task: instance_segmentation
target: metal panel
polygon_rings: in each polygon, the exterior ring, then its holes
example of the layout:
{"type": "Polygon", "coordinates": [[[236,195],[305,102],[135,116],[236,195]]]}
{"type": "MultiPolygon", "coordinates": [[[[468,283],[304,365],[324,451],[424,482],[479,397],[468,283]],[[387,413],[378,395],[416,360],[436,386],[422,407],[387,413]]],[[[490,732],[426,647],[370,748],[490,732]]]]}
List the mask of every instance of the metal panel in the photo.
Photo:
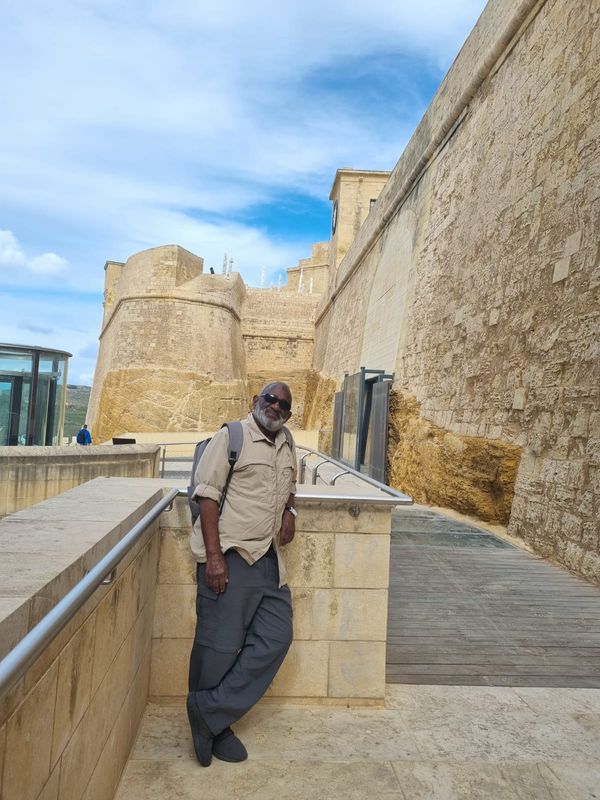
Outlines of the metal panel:
{"type": "Polygon", "coordinates": [[[370,427],[371,439],[370,467],[369,472],[370,476],[382,483],[386,483],[387,444],[388,438],[388,408],[390,381],[381,381],[373,384],[370,427]]]}
{"type": "Polygon", "coordinates": [[[341,445],[343,425],[344,397],[343,391],[335,393],[334,400],[334,412],[332,438],[332,450],[331,454],[334,459],[339,459],[341,455],[341,445]]]}

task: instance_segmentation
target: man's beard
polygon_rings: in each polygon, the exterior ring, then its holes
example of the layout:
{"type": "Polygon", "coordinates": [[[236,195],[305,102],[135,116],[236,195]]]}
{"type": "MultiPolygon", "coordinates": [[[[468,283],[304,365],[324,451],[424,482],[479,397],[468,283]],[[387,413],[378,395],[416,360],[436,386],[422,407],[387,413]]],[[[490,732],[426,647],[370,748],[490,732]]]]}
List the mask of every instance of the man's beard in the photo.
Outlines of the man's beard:
{"type": "Polygon", "coordinates": [[[280,430],[286,422],[280,418],[277,420],[271,419],[266,415],[265,410],[257,407],[252,412],[255,419],[267,430],[271,432],[276,432],[280,430]]]}

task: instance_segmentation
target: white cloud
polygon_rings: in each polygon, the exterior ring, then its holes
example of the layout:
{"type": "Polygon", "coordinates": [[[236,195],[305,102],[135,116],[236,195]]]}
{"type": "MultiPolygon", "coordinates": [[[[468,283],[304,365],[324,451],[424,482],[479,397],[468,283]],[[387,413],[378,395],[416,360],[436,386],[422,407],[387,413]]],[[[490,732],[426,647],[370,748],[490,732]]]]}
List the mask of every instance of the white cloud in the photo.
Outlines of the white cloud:
{"type": "Polygon", "coordinates": [[[0,270],[10,271],[14,280],[15,276],[13,270],[18,269],[21,274],[44,277],[50,277],[59,275],[64,272],[67,266],[67,260],[52,252],[44,253],[38,256],[28,257],[12,232],[8,230],[0,230],[0,270]]]}

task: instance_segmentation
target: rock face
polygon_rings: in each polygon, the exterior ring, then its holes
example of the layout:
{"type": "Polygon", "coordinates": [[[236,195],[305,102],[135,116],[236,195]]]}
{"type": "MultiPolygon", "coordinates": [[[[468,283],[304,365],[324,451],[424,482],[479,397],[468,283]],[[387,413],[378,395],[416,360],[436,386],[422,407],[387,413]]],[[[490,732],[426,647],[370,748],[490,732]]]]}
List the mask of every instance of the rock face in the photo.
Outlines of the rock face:
{"type": "Polygon", "coordinates": [[[457,434],[435,425],[421,416],[419,405],[415,399],[393,391],[390,400],[390,419],[388,461],[388,478],[390,483],[411,495],[416,502],[452,508],[490,522],[508,524],[510,517],[516,478],[522,450],[520,446],[501,441],[457,434]]]}

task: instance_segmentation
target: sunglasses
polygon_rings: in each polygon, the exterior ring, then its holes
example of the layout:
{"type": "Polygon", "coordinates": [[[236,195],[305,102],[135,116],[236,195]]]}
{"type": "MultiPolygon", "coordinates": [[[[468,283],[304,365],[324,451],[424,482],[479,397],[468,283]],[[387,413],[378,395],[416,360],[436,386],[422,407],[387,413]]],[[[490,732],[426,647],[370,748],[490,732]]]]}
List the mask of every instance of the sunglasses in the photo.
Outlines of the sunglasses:
{"type": "Polygon", "coordinates": [[[264,399],[268,405],[273,405],[277,403],[279,404],[279,407],[282,411],[287,413],[291,411],[291,403],[286,400],[282,400],[270,393],[266,393],[259,396],[264,399]]]}

